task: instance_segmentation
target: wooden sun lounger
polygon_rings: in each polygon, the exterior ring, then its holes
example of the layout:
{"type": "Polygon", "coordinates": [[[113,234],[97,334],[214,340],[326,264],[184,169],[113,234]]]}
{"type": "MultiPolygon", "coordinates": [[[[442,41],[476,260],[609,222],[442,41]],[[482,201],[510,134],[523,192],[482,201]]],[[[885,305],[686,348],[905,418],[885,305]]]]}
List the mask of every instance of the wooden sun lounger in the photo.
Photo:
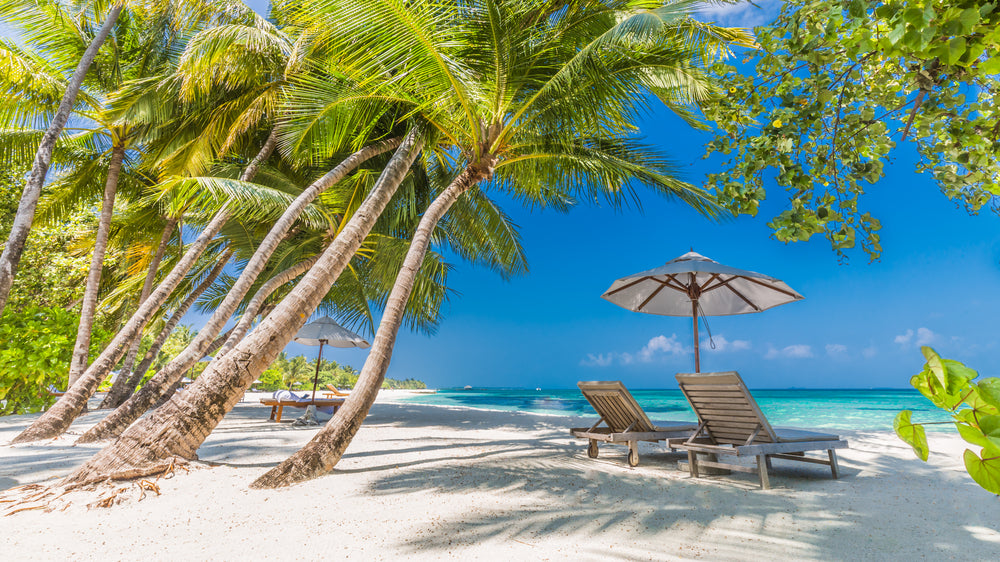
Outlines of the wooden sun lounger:
{"type": "Polygon", "coordinates": [[[304,400],[300,401],[294,400],[279,400],[272,398],[263,398],[259,401],[266,406],[272,406],[269,420],[277,422],[281,421],[283,409],[286,406],[300,408],[305,408],[310,405],[314,405],[318,408],[333,407],[335,413],[340,406],[344,403],[345,399],[326,399],[304,400]]]}
{"type": "Polygon", "coordinates": [[[638,441],[656,442],[673,438],[686,438],[697,428],[696,424],[676,421],[658,422],[663,425],[654,425],[623,384],[619,381],[606,381],[602,382],[579,382],[578,386],[585,397],[601,418],[589,428],[574,428],[569,431],[576,437],[589,439],[587,454],[591,458],[598,458],[598,442],[619,443],[628,443],[628,464],[633,467],[639,464],[638,441]],[[605,427],[598,427],[603,423],[605,427]]]}
{"type": "Polygon", "coordinates": [[[341,392],[338,388],[331,384],[327,384],[326,387],[328,390],[328,392],[324,392],[324,396],[331,398],[335,396],[344,397],[351,395],[349,392],[341,392]]]}
{"type": "Polygon", "coordinates": [[[699,424],[697,431],[687,439],[670,439],[669,446],[688,451],[689,469],[692,477],[699,477],[699,467],[712,467],[759,474],[761,489],[770,489],[768,471],[774,458],[829,465],[834,479],[839,477],[835,449],[848,447],[848,443],[837,435],[787,428],[772,428],[736,371],[719,373],[676,374],[680,388],[698,416],[699,424]],[[756,458],[756,467],[700,459],[698,455],[730,455],[756,458]],[[828,459],[805,457],[805,451],[826,451],[828,459]]]}

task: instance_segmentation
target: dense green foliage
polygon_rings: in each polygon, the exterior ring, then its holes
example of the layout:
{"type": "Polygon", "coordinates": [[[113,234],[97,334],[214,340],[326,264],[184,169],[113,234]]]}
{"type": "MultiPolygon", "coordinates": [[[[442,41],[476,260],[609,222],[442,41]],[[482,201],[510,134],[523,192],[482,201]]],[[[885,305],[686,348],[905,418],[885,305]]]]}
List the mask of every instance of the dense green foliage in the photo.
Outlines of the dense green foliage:
{"type": "MultiPolygon", "coordinates": [[[[911,378],[911,384],[936,406],[951,413],[960,436],[978,450],[966,449],[963,458],[968,473],[983,488],[995,494],[1000,494],[1000,377],[984,378],[975,383],[978,373],[959,362],[940,358],[931,347],[922,347],[922,352],[927,360],[922,371],[911,378]]],[[[912,411],[904,410],[895,417],[894,428],[899,437],[912,446],[916,456],[926,461],[929,453],[924,424],[912,421],[912,411]]]]}
{"type": "Polygon", "coordinates": [[[749,68],[717,64],[722,90],[716,100],[703,106],[706,116],[717,124],[717,137],[708,145],[708,154],[719,153],[728,157],[721,172],[708,177],[722,203],[735,212],[755,215],[769,180],[788,190],[790,205],[769,223],[780,241],[806,240],[815,234],[824,234],[839,253],[858,244],[873,258],[880,256],[879,220],[863,210],[861,195],[884,176],[884,167],[899,142],[912,140],[920,156],[917,169],[931,174],[946,196],[977,212],[1000,193],[1000,112],[995,97],[1000,86],[1000,3],[971,0],[931,1],[789,0],[773,25],[755,29],[760,51],[748,53],[749,68]]]}
{"type": "MultiPolygon", "coordinates": [[[[19,273],[15,279],[6,308],[18,310],[31,306],[47,306],[64,307],[73,305],[83,295],[83,284],[89,263],[87,251],[78,249],[79,241],[96,223],[94,216],[86,211],[75,213],[55,225],[36,225],[30,233],[22,259],[19,273]]],[[[19,202],[23,180],[20,176],[8,170],[0,173],[0,240],[6,240],[19,202]]]]}
{"type": "MultiPolygon", "coordinates": [[[[260,377],[261,382],[254,385],[255,389],[268,391],[285,389],[302,390],[311,390],[316,371],[316,361],[300,355],[290,359],[283,352],[260,377]]],[[[328,384],[340,389],[351,389],[357,383],[359,372],[351,366],[338,364],[335,360],[322,359],[320,365],[318,389],[325,392],[328,384]]],[[[412,378],[403,380],[385,379],[381,388],[392,389],[425,389],[426,383],[412,378]]]]}
{"type": "MultiPolygon", "coordinates": [[[[71,358],[79,318],[72,312],[56,307],[28,307],[20,311],[8,308],[0,321],[0,415],[20,414],[40,411],[55,401],[48,389],[65,390],[69,363],[71,358]]],[[[95,333],[91,345],[91,356],[96,355],[110,335],[99,328],[95,333]]]]}

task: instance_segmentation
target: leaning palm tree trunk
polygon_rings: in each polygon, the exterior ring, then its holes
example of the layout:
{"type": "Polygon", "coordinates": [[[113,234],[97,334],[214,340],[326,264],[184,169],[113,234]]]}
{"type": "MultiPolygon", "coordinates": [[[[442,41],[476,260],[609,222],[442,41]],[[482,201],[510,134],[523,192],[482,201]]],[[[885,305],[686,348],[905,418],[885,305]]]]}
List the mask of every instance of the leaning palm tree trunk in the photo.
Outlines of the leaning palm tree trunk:
{"type": "Polygon", "coordinates": [[[490,169],[469,166],[432,203],[420,220],[401,268],[386,304],[374,342],[358,380],[346,401],[326,426],[303,448],[251,484],[255,488],[274,488],[313,478],[330,471],[337,463],[362,424],[376,398],[391,360],[392,352],[399,328],[402,322],[406,305],[425,256],[434,230],[437,224],[459,197],[489,173],[490,169]]]}
{"type": "MultiPolygon", "coordinates": [[[[11,442],[16,443],[29,442],[58,436],[67,429],[84,408],[88,400],[113,367],[125,352],[127,346],[145,326],[201,256],[211,240],[223,227],[232,214],[226,203],[191,245],[173,269],[164,279],[153,293],[132,316],[97,359],[58,402],[11,442]]],[[[276,147],[276,135],[273,130],[264,145],[244,171],[241,180],[248,182],[276,147]]]]}
{"type": "Polygon", "coordinates": [[[69,371],[69,378],[67,388],[71,387],[86,369],[89,357],[91,334],[96,312],[98,292],[117,190],[118,180],[125,153],[124,146],[116,144],[112,150],[103,198],[101,213],[95,238],[93,254],[88,273],[80,314],[80,320],[69,371]]]}
{"type": "MultiPolygon", "coordinates": [[[[359,165],[370,158],[399,146],[401,139],[395,138],[369,146],[353,154],[302,192],[285,211],[262,241],[229,292],[191,343],[147,383],[142,391],[121,405],[127,407],[106,418],[89,432],[94,435],[93,439],[101,439],[118,435],[149,408],[156,404],[193,365],[206,355],[206,349],[228,321],[290,228],[310,203],[327,188],[338,182],[359,165]]],[[[415,136],[411,133],[407,147],[412,146],[415,136]]],[[[397,154],[409,154],[402,147],[397,154]]]]}
{"type": "MultiPolygon", "coordinates": [[[[149,409],[170,395],[176,388],[181,376],[169,376],[169,371],[163,369],[147,382],[141,389],[80,437],[78,443],[86,443],[118,436],[149,409]]],[[[262,286],[254,296],[244,315],[244,319],[248,318],[252,319],[260,310],[260,304],[277,288],[302,274],[317,261],[318,256],[302,262],[278,274],[262,286]]],[[[209,356],[216,349],[223,348],[215,357],[220,359],[226,352],[222,344],[231,342],[239,325],[226,333],[224,337],[216,339],[204,353],[209,356]]],[[[144,372],[149,367],[145,359],[136,372],[144,372]]],[[[152,361],[148,353],[146,358],[152,361]]],[[[182,375],[187,371],[178,371],[182,375]]]]}
{"type": "Polygon", "coordinates": [[[207,277],[192,291],[172,314],[135,370],[128,379],[123,392],[127,398],[132,395],[164,343],[183,317],[204,291],[213,284],[224,268],[233,254],[233,249],[228,249],[219,258],[216,264],[207,277]]]}
{"type": "Polygon", "coordinates": [[[192,459],[207,436],[240,399],[243,393],[277,356],[319,304],[359,248],[409,170],[423,144],[423,134],[412,130],[391,159],[366,199],[308,273],[259,326],[225,356],[213,362],[186,392],[177,394],[149,416],[129,427],[118,440],[101,451],[66,479],[66,483],[99,482],[112,475],[135,477],[163,472],[174,457],[192,459]]]}
{"type": "MultiPolygon", "coordinates": [[[[152,406],[153,409],[167,402],[181,385],[183,381],[183,377],[178,379],[164,392],[160,393],[161,397],[157,403],[152,406]]],[[[221,347],[232,331],[232,327],[222,334],[213,342],[206,351],[206,355],[210,355],[221,347]]],[[[114,411],[117,412],[126,406],[127,402],[114,411]]],[[[124,429],[109,437],[117,437],[124,429]]]]}
{"type": "Polygon", "coordinates": [[[260,287],[248,304],[240,320],[231,332],[224,344],[218,352],[217,357],[221,357],[230,351],[246,334],[249,330],[253,321],[260,311],[264,302],[275,290],[296,278],[310,269],[320,257],[314,256],[286,269],[270,279],[260,287]]]}
{"type": "Polygon", "coordinates": [[[134,314],[95,361],[58,402],[11,442],[21,443],[56,437],[66,430],[85,407],[87,401],[124,353],[129,343],[144,327],[198,259],[214,236],[213,231],[219,230],[231,214],[225,206],[213,219],[187,251],[177,266],[164,280],[153,294],[134,314]]]}
{"type": "Polygon", "coordinates": [[[24,189],[8,240],[0,257],[0,317],[2,315],[34,217],[37,204],[52,157],[55,145],[75,104],[76,97],[84,79],[98,51],[111,31],[124,5],[122,1],[112,7],[105,21],[84,53],[71,78],[59,106],[49,127],[42,139],[36,153],[31,172],[24,189]]]}
{"type": "MultiPolygon", "coordinates": [[[[98,408],[102,409],[118,407],[131,393],[142,376],[135,377],[132,368],[142,340],[142,331],[133,340],[129,347],[117,378],[111,389],[98,408]]],[[[164,255],[177,222],[177,219],[170,219],[162,232],[160,241],[156,251],[149,265],[140,294],[139,301],[140,306],[149,297],[157,271],[164,255]]]]}

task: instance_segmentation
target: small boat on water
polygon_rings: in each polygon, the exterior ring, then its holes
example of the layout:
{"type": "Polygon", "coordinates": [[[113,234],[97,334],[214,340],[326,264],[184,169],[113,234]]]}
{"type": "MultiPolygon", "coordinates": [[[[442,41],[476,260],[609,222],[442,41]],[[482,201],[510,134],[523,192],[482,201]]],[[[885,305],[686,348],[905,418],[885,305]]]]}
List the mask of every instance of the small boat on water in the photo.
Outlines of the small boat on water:
{"type": "Polygon", "coordinates": [[[464,390],[471,390],[473,387],[470,385],[466,385],[464,388],[464,390]]]}

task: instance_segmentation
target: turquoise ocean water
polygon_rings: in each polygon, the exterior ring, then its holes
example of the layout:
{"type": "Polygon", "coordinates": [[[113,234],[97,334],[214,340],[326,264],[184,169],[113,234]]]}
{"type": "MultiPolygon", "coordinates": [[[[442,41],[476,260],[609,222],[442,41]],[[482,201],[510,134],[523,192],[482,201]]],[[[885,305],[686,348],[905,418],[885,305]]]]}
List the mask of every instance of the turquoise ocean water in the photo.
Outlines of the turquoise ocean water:
{"type": "MultiPolygon", "coordinates": [[[[750,390],[772,424],[794,427],[892,431],[892,423],[896,414],[903,409],[913,410],[913,421],[928,422],[950,421],[950,417],[912,389],[848,390],[789,389],[785,390],[750,390]]],[[[469,390],[461,389],[442,389],[432,394],[424,394],[404,399],[410,403],[469,407],[481,409],[575,416],[593,416],[594,412],[578,390],[538,390],[503,388],[474,388],[469,390]]],[[[652,420],[694,421],[695,417],[679,390],[632,390],[633,395],[652,420]]],[[[930,425],[928,429],[955,429],[950,425],[930,425]]]]}

